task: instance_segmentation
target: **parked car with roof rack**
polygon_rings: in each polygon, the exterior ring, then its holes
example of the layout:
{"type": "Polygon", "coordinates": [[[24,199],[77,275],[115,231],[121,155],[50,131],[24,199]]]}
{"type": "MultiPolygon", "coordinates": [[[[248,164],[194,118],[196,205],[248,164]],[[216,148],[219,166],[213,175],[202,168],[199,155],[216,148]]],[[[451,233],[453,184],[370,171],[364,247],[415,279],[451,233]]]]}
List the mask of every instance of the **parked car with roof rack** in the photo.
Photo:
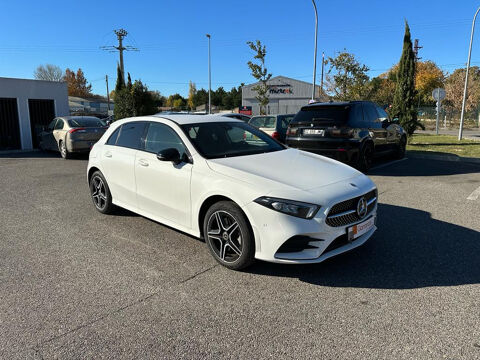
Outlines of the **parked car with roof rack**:
{"type": "Polygon", "coordinates": [[[406,133],[396,120],[391,120],[388,114],[378,105],[369,101],[351,101],[344,102],[313,103],[302,107],[292,120],[287,131],[286,144],[291,147],[331,157],[366,171],[370,168],[374,157],[385,155],[390,155],[396,158],[403,158],[405,154],[407,138],[406,133]]]}

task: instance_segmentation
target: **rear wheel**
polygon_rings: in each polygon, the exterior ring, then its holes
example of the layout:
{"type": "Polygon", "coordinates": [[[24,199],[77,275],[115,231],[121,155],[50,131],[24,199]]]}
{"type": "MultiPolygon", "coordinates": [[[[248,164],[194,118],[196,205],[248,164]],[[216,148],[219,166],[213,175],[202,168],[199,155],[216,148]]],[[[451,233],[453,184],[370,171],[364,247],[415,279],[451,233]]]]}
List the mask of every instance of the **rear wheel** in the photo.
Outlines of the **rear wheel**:
{"type": "Polygon", "coordinates": [[[203,231],[207,246],[215,259],[222,265],[230,269],[236,270],[240,270],[245,268],[252,264],[254,260],[255,247],[254,238],[246,216],[237,205],[230,201],[220,201],[209,208],[204,219],[203,231]]]}
{"type": "Polygon", "coordinates": [[[100,171],[95,171],[91,176],[89,185],[92,199],[96,209],[100,212],[104,214],[108,214],[112,213],[115,207],[112,203],[112,197],[107,183],[103,175],[100,171]]]}
{"type": "Polygon", "coordinates": [[[369,171],[368,170],[372,167],[374,149],[372,143],[368,142],[361,147],[357,165],[359,170],[363,172],[369,171]]]}
{"type": "Polygon", "coordinates": [[[67,150],[66,145],[64,141],[60,140],[59,145],[59,147],[60,153],[63,159],[70,159],[71,157],[71,153],[67,150]]]}
{"type": "Polygon", "coordinates": [[[399,144],[397,145],[397,149],[395,153],[395,157],[396,159],[400,159],[404,158],[406,151],[406,144],[407,142],[406,137],[403,136],[400,140],[399,144]]]}

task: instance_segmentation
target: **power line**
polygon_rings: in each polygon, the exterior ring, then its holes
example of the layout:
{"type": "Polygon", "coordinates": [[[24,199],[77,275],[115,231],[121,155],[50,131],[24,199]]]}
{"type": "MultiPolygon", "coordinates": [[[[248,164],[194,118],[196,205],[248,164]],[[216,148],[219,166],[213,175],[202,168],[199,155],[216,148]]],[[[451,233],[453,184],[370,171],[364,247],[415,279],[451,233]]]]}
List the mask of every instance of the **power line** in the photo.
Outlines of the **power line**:
{"type": "Polygon", "coordinates": [[[125,30],[121,28],[121,29],[114,30],[115,35],[116,34],[118,42],[118,46],[103,46],[99,47],[103,50],[105,50],[110,52],[114,52],[118,51],[119,53],[120,68],[123,79],[125,81],[124,63],[123,56],[123,51],[139,51],[139,49],[135,47],[129,46],[123,46],[123,39],[127,36],[128,32],[125,30]]]}

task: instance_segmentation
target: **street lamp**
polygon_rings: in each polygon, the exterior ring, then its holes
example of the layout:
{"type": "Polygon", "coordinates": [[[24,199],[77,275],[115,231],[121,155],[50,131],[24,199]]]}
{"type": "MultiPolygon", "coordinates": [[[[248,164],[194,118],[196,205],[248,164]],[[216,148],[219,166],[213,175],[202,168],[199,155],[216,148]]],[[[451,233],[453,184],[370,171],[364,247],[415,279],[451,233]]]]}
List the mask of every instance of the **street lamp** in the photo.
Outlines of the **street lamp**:
{"type": "Polygon", "coordinates": [[[210,45],[211,34],[206,34],[206,36],[208,39],[208,69],[209,83],[208,102],[208,113],[211,114],[211,64],[210,45]]]}
{"type": "Polygon", "coordinates": [[[318,23],[318,19],[317,8],[315,2],[315,0],[311,0],[314,8],[315,14],[315,37],[314,56],[313,79],[312,91],[312,95],[311,100],[314,101],[315,93],[316,73],[316,69],[317,49],[317,43],[318,23]]]}
{"type": "Polygon", "coordinates": [[[476,18],[480,10],[480,6],[476,12],[473,19],[471,33],[469,49],[467,64],[465,81],[463,99],[462,103],[462,107],[459,132],[458,139],[459,140],[463,139],[462,138],[463,126],[464,120],[464,116],[466,101],[467,93],[468,81],[469,71],[471,56],[473,38],[474,34],[475,24],[476,18]]]}

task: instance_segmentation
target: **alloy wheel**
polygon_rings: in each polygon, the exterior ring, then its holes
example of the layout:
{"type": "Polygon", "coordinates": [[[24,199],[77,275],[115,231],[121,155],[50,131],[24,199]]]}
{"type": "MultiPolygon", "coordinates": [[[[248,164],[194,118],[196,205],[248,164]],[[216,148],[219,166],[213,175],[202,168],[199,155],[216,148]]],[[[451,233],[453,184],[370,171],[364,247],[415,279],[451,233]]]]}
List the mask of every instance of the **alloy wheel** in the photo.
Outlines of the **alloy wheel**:
{"type": "Polygon", "coordinates": [[[220,210],[213,213],[208,220],[207,227],[207,240],[215,254],[222,262],[231,263],[235,262],[241,257],[243,248],[243,239],[241,230],[238,222],[233,215],[225,211],[220,210]]]}
{"type": "Polygon", "coordinates": [[[107,193],[105,185],[102,179],[98,176],[94,176],[91,182],[91,192],[93,200],[95,205],[99,210],[103,210],[105,207],[107,203],[107,193]]]}
{"type": "Polygon", "coordinates": [[[66,157],[67,153],[66,147],[64,142],[62,141],[60,144],[61,157],[62,156],[64,158],[66,157]]]}

